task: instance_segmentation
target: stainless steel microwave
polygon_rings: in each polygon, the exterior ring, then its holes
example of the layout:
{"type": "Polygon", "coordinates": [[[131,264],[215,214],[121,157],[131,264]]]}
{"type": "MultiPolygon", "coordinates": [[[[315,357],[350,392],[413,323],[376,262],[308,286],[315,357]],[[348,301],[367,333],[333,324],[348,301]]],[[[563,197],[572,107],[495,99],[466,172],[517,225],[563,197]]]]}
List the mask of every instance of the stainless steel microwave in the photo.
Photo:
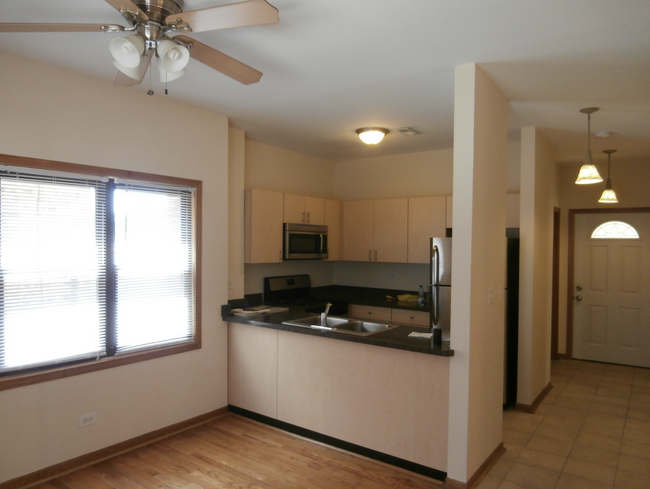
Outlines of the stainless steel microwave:
{"type": "Polygon", "coordinates": [[[283,256],[284,260],[326,259],[328,256],[328,246],[327,235],[328,227],[323,225],[310,225],[302,224],[284,223],[284,233],[283,256]]]}

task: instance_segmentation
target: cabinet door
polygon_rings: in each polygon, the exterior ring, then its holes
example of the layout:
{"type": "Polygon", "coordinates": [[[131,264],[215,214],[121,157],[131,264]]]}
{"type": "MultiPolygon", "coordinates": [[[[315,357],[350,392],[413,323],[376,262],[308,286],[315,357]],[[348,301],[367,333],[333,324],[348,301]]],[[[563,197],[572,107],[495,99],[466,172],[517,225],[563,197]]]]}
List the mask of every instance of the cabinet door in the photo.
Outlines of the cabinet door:
{"type": "Polygon", "coordinates": [[[282,261],[282,234],[283,212],[283,193],[257,189],[245,189],[245,263],[274,263],[282,261]]]}
{"type": "Polygon", "coordinates": [[[408,219],[408,199],[392,199],[378,200],[374,201],[374,246],[373,261],[381,262],[400,263],[407,263],[408,219]]]}
{"type": "Polygon", "coordinates": [[[298,195],[288,194],[283,195],[284,200],[283,215],[284,222],[289,223],[295,223],[300,224],[307,223],[305,208],[305,201],[306,197],[298,195]]]}
{"type": "Polygon", "coordinates": [[[342,250],[342,258],[346,261],[369,261],[374,260],[373,248],[373,201],[351,201],[343,203],[342,250]]]}
{"type": "Polygon", "coordinates": [[[421,311],[401,309],[392,309],[392,322],[397,323],[413,325],[426,327],[430,327],[430,313],[427,311],[421,311]]]}
{"type": "Polygon", "coordinates": [[[277,370],[278,358],[277,354],[278,334],[276,330],[235,323],[228,323],[228,400],[229,404],[274,418],[276,417],[277,395],[277,370]]]}
{"type": "Polygon", "coordinates": [[[446,228],[452,228],[453,226],[453,197],[451,196],[446,196],[446,228]]]}
{"type": "Polygon", "coordinates": [[[420,263],[424,264],[429,263],[430,250],[429,249],[431,237],[444,237],[446,232],[446,197],[442,196],[438,197],[430,197],[408,198],[408,263],[420,263]]]}
{"type": "Polygon", "coordinates": [[[350,317],[371,321],[391,322],[392,320],[391,308],[350,304],[348,307],[348,316],[350,317]]]}
{"type": "Polygon", "coordinates": [[[310,197],[305,197],[305,204],[306,222],[310,224],[317,225],[321,225],[325,224],[325,200],[320,198],[310,197]]]}
{"type": "Polygon", "coordinates": [[[325,200],[324,205],[325,211],[324,222],[328,227],[328,245],[329,251],[328,256],[328,260],[332,261],[341,260],[341,202],[330,200],[325,200]]]}

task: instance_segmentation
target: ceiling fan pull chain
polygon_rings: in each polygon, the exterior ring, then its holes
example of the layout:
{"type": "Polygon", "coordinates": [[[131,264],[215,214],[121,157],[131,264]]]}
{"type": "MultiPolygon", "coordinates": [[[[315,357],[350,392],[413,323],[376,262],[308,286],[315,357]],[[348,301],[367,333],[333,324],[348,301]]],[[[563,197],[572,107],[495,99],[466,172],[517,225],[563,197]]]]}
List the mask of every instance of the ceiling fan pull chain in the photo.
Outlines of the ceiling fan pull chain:
{"type": "Polygon", "coordinates": [[[154,92],[151,87],[152,85],[152,77],[151,72],[152,74],[152,69],[149,69],[149,89],[147,92],[147,94],[151,96],[154,95],[154,92]]]}

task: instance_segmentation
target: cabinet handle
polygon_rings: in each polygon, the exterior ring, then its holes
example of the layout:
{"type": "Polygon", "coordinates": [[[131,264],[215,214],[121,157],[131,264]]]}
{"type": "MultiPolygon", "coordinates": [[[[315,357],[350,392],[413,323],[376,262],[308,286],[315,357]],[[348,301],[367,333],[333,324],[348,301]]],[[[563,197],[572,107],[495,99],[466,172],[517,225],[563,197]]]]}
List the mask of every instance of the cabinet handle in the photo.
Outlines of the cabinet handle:
{"type": "Polygon", "coordinates": [[[415,316],[411,315],[408,317],[413,320],[415,318],[413,317],[415,316]]]}
{"type": "Polygon", "coordinates": [[[302,222],[305,223],[306,221],[306,217],[305,219],[306,214],[304,211],[302,214],[302,222]]]}
{"type": "Polygon", "coordinates": [[[311,222],[310,221],[310,212],[307,212],[307,223],[311,222]]]}
{"type": "Polygon", "coordinates": [[[372,250],[369,250],[369,261],[372,261],[372,250]]]}
{"type": "Polygon", "coordinates": [[[377,250],[375,250],[375,263],[377,260],[377,250]]]}
{"type": "Polygon", "coordinates": [[[372,311],[368,311],[368,314],[371,315],[372,315],[372,311]]]}
{"type": "Polygon", "coordinates": [[[282,257],[283,259],[282,253],[283,255],[282,250],[280,250],[279,253],[279,261],[282,262],[282,257]]]}

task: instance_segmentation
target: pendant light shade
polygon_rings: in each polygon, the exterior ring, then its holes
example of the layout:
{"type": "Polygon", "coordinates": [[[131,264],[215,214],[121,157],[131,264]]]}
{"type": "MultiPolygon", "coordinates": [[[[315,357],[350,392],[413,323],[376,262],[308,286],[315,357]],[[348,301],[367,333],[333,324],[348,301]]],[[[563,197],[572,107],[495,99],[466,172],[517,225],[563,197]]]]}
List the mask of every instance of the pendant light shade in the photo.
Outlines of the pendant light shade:
{"type": "Polygon", "coordinates": [[[380,142],[389,131],[384,128],[375,127],[371,128],[362,128],[355,130],[359,137],[362,141],[367,144],[376,144],[380,142]]]}
{"type": "Polygon", "coordinates": [[[604,153],[608,154],[608,176],[605,189],[602,194],[598,202],[601,203],[618,203],[616,195],[612,188],[610,176],[611,154],[617,151],[615,150],[605,150],[604,153]]]}
{"type": "Polygon", "coordinates": [[[599,107],[591,107],[589,108],[585,108],[580,110],[581,113],[586,113],[588,117],[587,146],[587,151],[584,163],[581,168],[578,176],[575,182],[577,184],[589,184],[602,182],[603,180],[594,164],[593,164],[590,146],[591,133],[590,130],[590,118],[592,113],[598,111],[599,107]]]}

